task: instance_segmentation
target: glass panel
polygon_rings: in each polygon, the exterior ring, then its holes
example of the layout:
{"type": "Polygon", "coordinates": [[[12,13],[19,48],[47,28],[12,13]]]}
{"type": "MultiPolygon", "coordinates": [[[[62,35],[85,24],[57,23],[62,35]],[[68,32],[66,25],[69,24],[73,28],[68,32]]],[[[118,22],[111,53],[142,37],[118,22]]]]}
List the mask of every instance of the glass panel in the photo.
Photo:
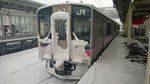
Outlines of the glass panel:
{"type": "Polygon", "coordinates": [[[91,14],[91,9],[89,7],[81,6],[74,6],[76,5],[72,6],[73,13],[72,16],[72,23],[73,21],[72,25],[73,29],[72,27],[72,32],[74,32],[78,38],[86,41],[90,42],[90,34],[91,24],[90,26],[91,22],[90,24],[91,14]]]}
{"type": "Polygon", "coordinates": [[[40,22],[40,33],[41,37],[46,37],[47,36],[50,29],[50,16],[45,16],[45,20],[44,18],[42,19],[41,17],[40,22]],[[46,19],[47,18],[49,19],[46,19]]]}
{"type": "Polygon", "coordinates": [[[0,36],[2,36],[2,20],[1,22],[2,19],[0,14],[0,36]]]}
{"type": "Polygon", "coordinates": [[[19,21],[19,17],[16,17],[16,35],[20,35],[20,28],[19,21]]]}
{"type": "Polygon", "coordinates": [[[62,40],[66,40],[66,36],[67,38],[66,34],[66,30],[65,26],[66,20],[56,20],[55,23],[56,21],[55,27],[56,25],[55,29],[56,27],[56,31],[58,34],[59,38],[57,39],[62,40]]]}
{"type": "Polygon", "coordinates": [[[9,21],[9,17],[6,15],[4,15],[3,18],[4,31],[4,36],[10,36],[10,35],[11,31],[10,33],[9,21]]]}
{"type": "Polygon", "coordinates": [[[25,17],[21,17],[21,27],[22,35],[25,35],[26,29],[25,17]]]}
{"type": "MultiPolygon", "coordinates": [[[[39,32],[40,36],[42,39],[47,36],[50,29],[50,20],[51,18],[50,17],[52,13],[52,7],[48,8],[47,8],[39,11],[38,14],[38,24],[39,32]]],[[[50,36],[49,36],[50,38],[52,37],[50,36]]]]}
{"type": "Polygon", "coordinates": [[[26,20],[26,34],[32,34],[31,29],[31,21],[32,23],[31,18],[27,17],[26,20]]]}
{"type": "Polygon", "coordinates": [[[73,31],[79,39],[83,39],[84,40],[89,41],[90,37],[90,21],[88,19],[76,18],[72,21],[74,22],[73,25],[73,31]]]}
{"type": "Polygon", "coordinates": [[[111,24],[109,23],[107,23],[106,32],[106,36],[109,35],[111,35],[111,24]]]}
{"type": "Polygon", "coordinates": [[[16,17],[12,16],[12,21],[11,28],[11,32],[12,36],[15,36],[16,34],[16,25],[15,18],[16,17]]]}
{"type": "Polygon", "coordinates": [[[30,17],[30,22],[31,20],[30,25],[31,28],[30,29],[31,34],[34,34],[33,30],[33,26],[34,22],[33,21],[33,17],[30,17]]]}
{"type": "Polygon", "coordinates": [[[64,49],[68,48],[67,47],[67,42],[66,37],[67,39],[66,29],[66,25],[65,25],[67,21],[65,20],[55,20],[55,25],[56,31],[58,34],[58,45],[64,49]]]}
{"type": "Polygon", "coordinates": [[[36,34],[37,36],[38,32],[38,28],[37,30],[38,26],[37,23],[37,19],[34,15],[33,19],[33,23],[32,30],[33,34],[36,34]]]}

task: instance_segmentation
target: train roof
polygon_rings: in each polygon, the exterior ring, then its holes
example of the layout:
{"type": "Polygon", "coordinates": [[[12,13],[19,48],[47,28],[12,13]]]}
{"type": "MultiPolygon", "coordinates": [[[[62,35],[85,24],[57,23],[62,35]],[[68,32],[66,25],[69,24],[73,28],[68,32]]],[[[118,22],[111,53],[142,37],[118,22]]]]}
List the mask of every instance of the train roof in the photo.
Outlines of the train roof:
{"type": "Polygon", "coordinates": [[[66,4],[73,5],[77,5],[86,6],[92,8],[97,8],[91,4],[80,3],[76,3],[68,2],[66,3],[60,3],[49,5],[43,6],[39,8],[38,8],[37,12],[43,9],[54,6],[61,5],[68,5],[66,4]]]}
{"type": "Polygon", "coordinates": [[[38,9],[36,13],[37,13],[41,10],[49,7],[60,5],[67,5],[67,4],[71,5],[75,5],[86,6],[92,9],[94,9],[100,13],[105,17],[109,19],[117,24],[118,24],[118,23],[107,16],[103,14],[100,10],[93,5],[92,4],[80,3],[67,2],[65,3],[60,3],[49,5],[43,6],[39,8],[38,9]]]}

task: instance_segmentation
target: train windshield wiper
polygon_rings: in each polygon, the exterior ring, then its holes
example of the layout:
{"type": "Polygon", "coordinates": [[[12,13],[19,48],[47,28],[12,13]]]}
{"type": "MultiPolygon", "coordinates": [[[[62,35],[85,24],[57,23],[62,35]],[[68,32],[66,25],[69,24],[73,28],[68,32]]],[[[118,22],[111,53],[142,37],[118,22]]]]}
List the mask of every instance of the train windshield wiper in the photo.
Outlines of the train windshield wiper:
{"type": "Polygon", "coordinates": [[[51,31],[51,27],[48,33],[48,35],[43,39],[48,39],[49,35],[50,37],[51,31]]]}

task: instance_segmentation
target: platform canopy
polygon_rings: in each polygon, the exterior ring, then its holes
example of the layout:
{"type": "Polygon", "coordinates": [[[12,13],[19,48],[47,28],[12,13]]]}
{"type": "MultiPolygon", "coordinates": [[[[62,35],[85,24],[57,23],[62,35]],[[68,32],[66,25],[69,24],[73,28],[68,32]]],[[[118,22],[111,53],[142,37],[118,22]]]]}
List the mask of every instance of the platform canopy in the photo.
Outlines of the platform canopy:
{"type": "Polygon", "coordinates": [[[40,7],[44,5],[44,4],[39,3],[32,0],[0,0],[0,9],[3,8],[16,10],[25,11],[32,11],[36,12],[36,10],[40,7]]]}
{"type": "MultiPolygon", "coordinates": [[[[150,13],[150,0],[132,0],[133,3],[133,13],[132,20],[133,24],[140,24],[144,22],[146,18],[147,20],[148,16],[148,13],[150,13]]],[[[113,0],[114,6],[114,8],[115,6],[117,10],[121,21],[124,23],[128,12],[129,4],[129,3],[131,0],[113,0]]]]}

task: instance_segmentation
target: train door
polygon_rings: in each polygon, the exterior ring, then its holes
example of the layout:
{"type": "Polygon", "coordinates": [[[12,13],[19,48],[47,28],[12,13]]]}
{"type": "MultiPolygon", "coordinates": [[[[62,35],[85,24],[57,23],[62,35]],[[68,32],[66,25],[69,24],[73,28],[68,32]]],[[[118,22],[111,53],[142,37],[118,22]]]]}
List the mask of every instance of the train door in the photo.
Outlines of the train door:
{"type": "Polygon", "coordinates": [[[69,26],[70,22],[70,14],[66,12],[58,11],[60,12],[56,12],[52,14],[51,19],[51,25],[52,31],[51,29],[52,37],[52,46],[53,52],[52,50],[53,56],[53,57],[56,61],[56,63],[61,60],[62,62],[65,61],[69,61],[70,51],[71,36],[70,29],[70,24],[69,26]]]}

